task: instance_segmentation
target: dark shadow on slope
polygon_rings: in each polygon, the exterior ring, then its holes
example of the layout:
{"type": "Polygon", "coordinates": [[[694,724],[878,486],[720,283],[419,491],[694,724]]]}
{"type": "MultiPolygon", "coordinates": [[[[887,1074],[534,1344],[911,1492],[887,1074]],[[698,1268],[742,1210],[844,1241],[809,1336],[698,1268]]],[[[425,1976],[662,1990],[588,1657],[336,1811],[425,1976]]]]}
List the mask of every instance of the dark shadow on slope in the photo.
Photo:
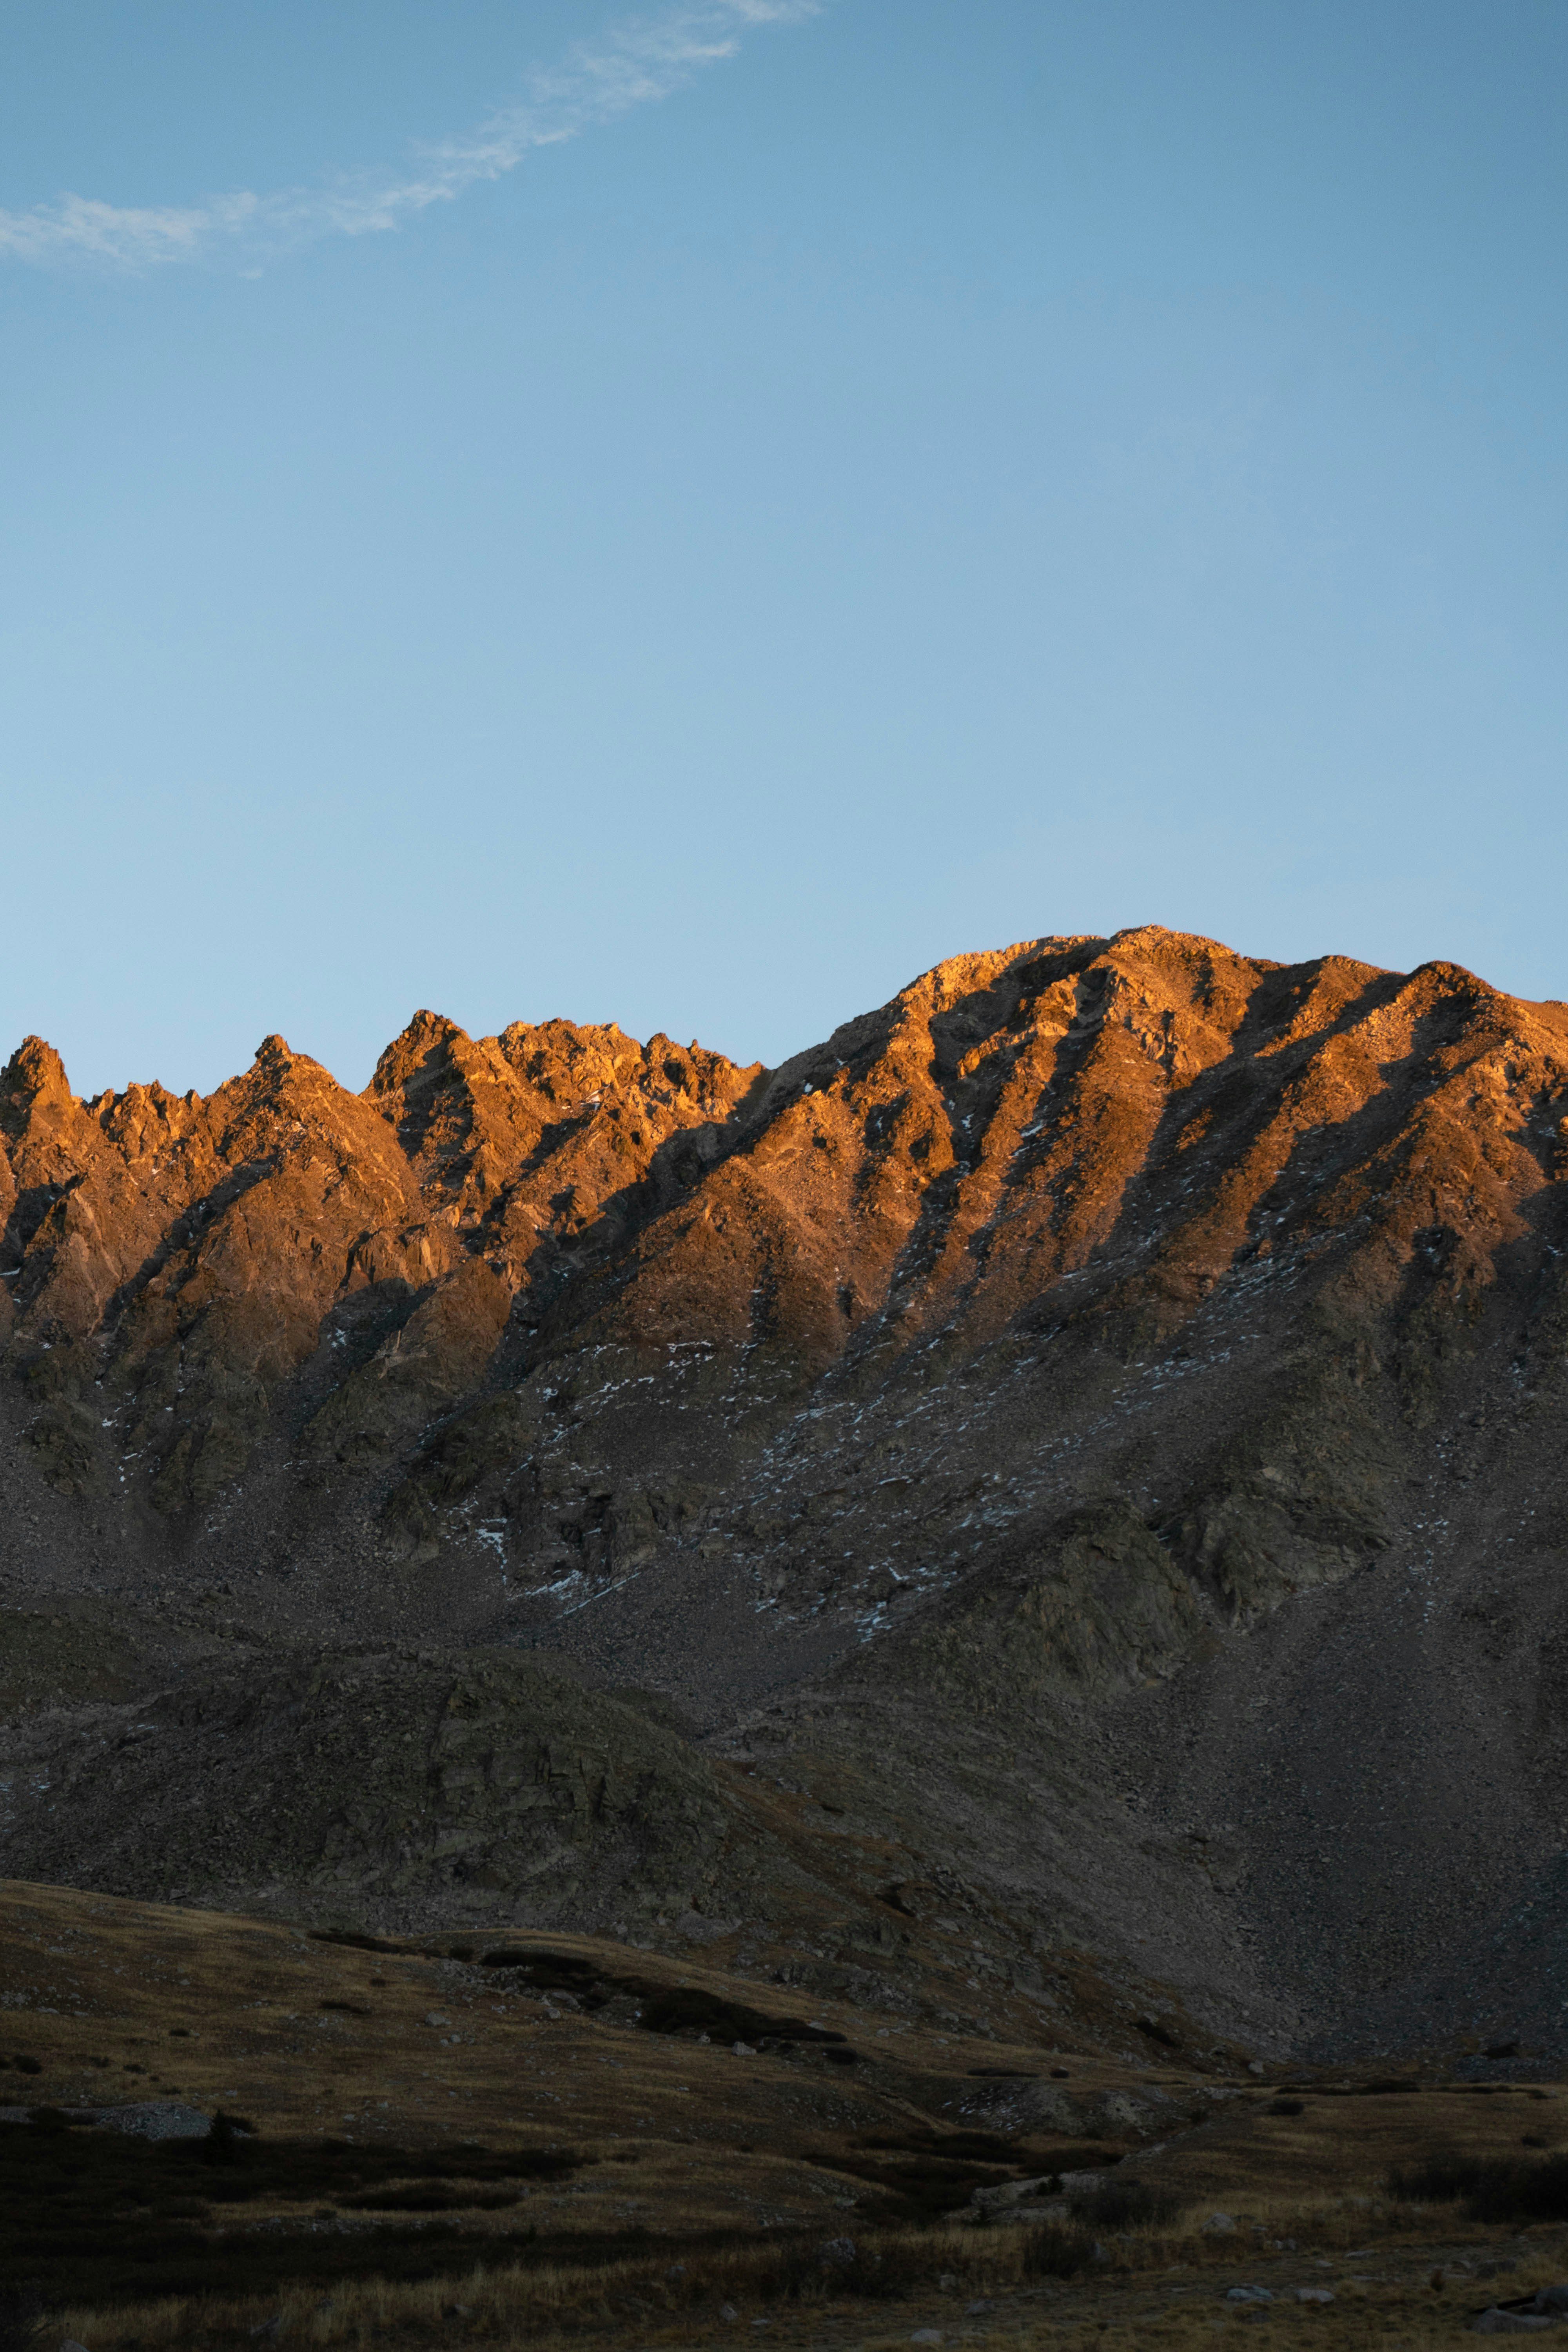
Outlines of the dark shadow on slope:
{"type": "MultiPolygon", "coordinates": [[[[1106,940],[1091,938],[1054,954],[1032,957],[931,1020],[934,1074],[951,1087],[965,1053],[1010,1029],[1025,1025],[1038,997],[1061,982],[1083,972],[1108,948],[1106,940]]],[[[905,1307],[939,1258],[963,1200],[963,1183],[984,1139],[966,1134],[955,1106],[949,1106],[949,1133],[955,1163],[932,1181],[923,1197],[917,1218],[890,1272],[885,1305],[857,1328],[847,1370],[870,1352],[883,1353],[905,1307]]],[[[1075,1038],[1069,1029],[1058,1045],[1055,1073],[1042,1092],[1042,1102],[1090,1039],[1091,1030],[1075,1038]]],[[[984,1109],[988,1126],[1006,1076],[1000,1068],[992,1075],[988,1101],[977,1095],[970,1117],[984,1109]]],[[[884,1134],[890,1149],[896,1127],[896,1105],[883,1111],[873,1144],[884,1134]]]]}
{"type": "Polygon", "coordinates": [[[395,1083],[390,1077],[384,1085],[381,1076],[405,1038],[417,1032],[425,1046],[411,1074],[396,1080],[405,1107],[395,1128],[398,1144],[411,1166],[421,1157],[432,1129],[440,1121],[452,1120],[458,1139],[441,1157],[440,1173],[445,1176],[451,1161],[463,1156],[473,1125],[471,1095],[467,1077],[453,1061],[453,1041],[468,1038],[458,1025],[442,1016],[422,1010],[380,1058],[368,1092],[384,1101],[395,1083]]]}
{"type": "Polygon", "coordinates": [[[114,1291],[104,1307],[100,1328],[110,1332],[150,1281],[181,1253],[196,1250],[213,1223],[258,1183],[277,1173],[284,1162],[280,1150],[242,1164],[186,1210],[130,1277],[114,1291]]]}

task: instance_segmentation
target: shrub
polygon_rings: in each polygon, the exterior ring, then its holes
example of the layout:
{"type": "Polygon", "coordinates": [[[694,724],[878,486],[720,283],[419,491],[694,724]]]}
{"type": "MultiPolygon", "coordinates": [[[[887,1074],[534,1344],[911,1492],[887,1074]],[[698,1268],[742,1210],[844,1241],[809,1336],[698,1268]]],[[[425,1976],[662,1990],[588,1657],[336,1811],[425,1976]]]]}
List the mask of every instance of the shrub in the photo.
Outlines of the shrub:
{"type": "Polygon", "coordinates": [[[1171,2221],[1179,2210],[1181,2200],[1173,2193],[1136,2180],[1114,2180],[1071,2199],[1074,2221],[1097,2229],[1122,2229],[1158,2225],[1171,2221]]]}
{"type": "MultiPolygon", "coordinates": [[[[879,2252],[862,2256],[848,2275],[848,2292],[872,2296],[896,2297],[911,2294],[928,2284],[934,2271],[941,2270],[951,2258],[950,2250],[923,2237],[910,2235],[883,2240],[879,2252]]],[[[835,2279],[845,2274],[835,2272],[835,2279]]]]}
{"type": "Polygon", "coordinates": [[[213,2117],[206,2138],[201,2144],[200,2155],[203,2163],[214,2166],[234,2166],[247,2161],[247,2139],[255,2137],[255,2126],[245,2119],[220,2110],[213,2117]]]}
{"type": "Polygon", "coordinates": [[[913,2236],[885,2239],[876,2249],[845,2237],[824,2245],[797,2242],[779,2248],[761,2283],[761,2292],[770,2299],[798,2300],[804,2295],[856,2296],[875,2299],[897,2299],[926,2283],[940,2257],[929,2244],[913,2236]]]}
{"type": "Polygon", "coordinates": [[[1026,2276],[1067,2278],[1077,2275],[1094,2263],[1097,2250],[1092,2232],[1075,2224],[1061,2224],[1048,2221],[1029,2229],[1022,2248],[1021,2269],[1026,2276]]]}
{"type": "Polygon", "coordinates": [[[1466,2201],[1470,2217],[1479,2221],[1504,2222],[1568,2220],[1568,2154],[1555,2154],[1534,2159],[1455,2157],[1435,2158],[1416,2166],[1390,2172],[1388,2192],[1403,2201],[1466,2201]]]}

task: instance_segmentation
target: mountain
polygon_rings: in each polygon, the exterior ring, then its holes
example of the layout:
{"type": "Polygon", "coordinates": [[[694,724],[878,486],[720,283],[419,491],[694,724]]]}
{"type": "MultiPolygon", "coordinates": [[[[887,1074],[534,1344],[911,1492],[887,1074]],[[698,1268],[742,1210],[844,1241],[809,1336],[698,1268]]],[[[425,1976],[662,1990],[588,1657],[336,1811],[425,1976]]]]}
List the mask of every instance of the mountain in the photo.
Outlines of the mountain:
{"type": "Polygon", "coordinates": [[[990,2030],[1153,2031],[1186,2047],[1366,2053],[1519,2038],[1542,2055],[1568,2049],[1563,1413],[1568,1403],[1568,1005],[1517,1002],[1450,964],[1395,974],[1335,957],[1285,966],[1154,928],[955,958],[776,1070],[560,1020],[481,1040],[422,1012],[355,1096],[277,1037],[211,1097],[142,1087],[81,1102],[50,1047],[28,1038],[0,1075],[1,1866],[13,1876],[395,1931],[481,1919],[711,1949],[726,1967],[990,2030]]]}

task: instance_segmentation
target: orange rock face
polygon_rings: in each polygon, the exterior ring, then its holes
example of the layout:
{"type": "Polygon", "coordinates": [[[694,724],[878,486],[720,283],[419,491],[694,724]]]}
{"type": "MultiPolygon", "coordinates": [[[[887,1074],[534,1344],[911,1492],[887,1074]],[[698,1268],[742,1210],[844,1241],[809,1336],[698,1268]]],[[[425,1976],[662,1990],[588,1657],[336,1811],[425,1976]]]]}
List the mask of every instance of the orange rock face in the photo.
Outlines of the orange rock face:
{"type": "MultiPolygon", "coordinates": [[[[319,1357],[341,1376],[300,1428],[310,1460],[384,1459],[464,1399],[510,1392],[563,1360],[574,1382],[593,1349],[651,1389],[637,1415],[684,1412],[685,1355],[725,1361],[730,1421],[797,1402],[825,1378],[867,1386],[950,1370],[979,1349],[1091,1321],[1102,1353],[1119,1366],[1172,1344],[1228,1294],[1295,1287],[1367,1339],[1401,1306],[1461,1335],[1485,1308],[1502,1248],[1525,1244],[1558,1173],[1568,1118],[1568,1014],[1510,1001],[1448,966],[1394,976],[1337,959],[1290,968],[1239,959],[1210,942],[1148,930],[955,959],[777,1072],[739,1069],[718,1055],[557,1021],[476,1042],[434,1014],[418,1014],[356,1097],[273,1036],[248,1072],[205,1099],[148,1087],[78,1102],[51,1048],[28,1039],[0,1076],[0,1177],[10,1369],[58,1399],[106,1395],[135,1440],[135,1489],[174,1522],[241,1474],[262,1433],[311,1402],[290,1389],[319,1357]]],[[[113,1485],[122,1447],[79,1436],[58,1404],[36,1434],[60,1486],[113,1485]]]]}

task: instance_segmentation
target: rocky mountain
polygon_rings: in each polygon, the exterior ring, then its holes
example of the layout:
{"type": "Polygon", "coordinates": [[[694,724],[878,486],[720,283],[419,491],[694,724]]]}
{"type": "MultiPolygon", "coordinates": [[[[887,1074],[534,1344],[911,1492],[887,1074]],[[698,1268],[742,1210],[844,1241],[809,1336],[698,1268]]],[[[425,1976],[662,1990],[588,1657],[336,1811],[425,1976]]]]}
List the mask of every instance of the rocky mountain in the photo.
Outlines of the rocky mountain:
{"type": "Polygon", "coordinates": [[[1521,1003],[1448,964],[1394,974],[1334,957],[1282,966],[1154,928],[955,958],[774,1071],[562,1020],[480,1040],[421,1013],[355,1096],[278,1038],[209,1098],[145,1086],[81,1102],[50,1047],[29,1038],[0,1074],[1,1868],[12,1875],[390,1928],[471,1918],[720,1948],[724,1963],[841,1997],[903,2000],[976,2032],[1023,2002],[1041,2030],[1303,2052],[1484,2044],[1568,2049],[1563,1430],[1568,1400],[1568,1005],[1521,1003]]]}

